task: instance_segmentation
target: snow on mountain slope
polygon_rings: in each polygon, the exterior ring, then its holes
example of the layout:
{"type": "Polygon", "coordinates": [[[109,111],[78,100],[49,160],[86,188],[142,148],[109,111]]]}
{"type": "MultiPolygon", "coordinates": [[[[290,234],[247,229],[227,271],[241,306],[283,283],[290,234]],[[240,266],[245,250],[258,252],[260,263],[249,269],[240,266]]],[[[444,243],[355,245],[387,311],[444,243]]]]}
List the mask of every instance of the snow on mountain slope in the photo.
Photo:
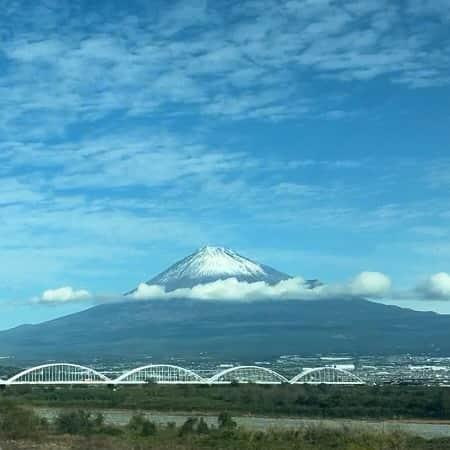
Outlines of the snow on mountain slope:
{"type": "Polygon", "coordinates": [[[165,271],[148,281],[147,284],[164,286],[167,291],[174,290],[180,288],[190,288],[197,285],[232,278],[249,282],[264,281],[270,284],[274,284],[292,277],[267,266],[259,264],[237,253],[230,249],[219,247],[206,246],[200,249],[195,253],[174,264],[165,271]]]}

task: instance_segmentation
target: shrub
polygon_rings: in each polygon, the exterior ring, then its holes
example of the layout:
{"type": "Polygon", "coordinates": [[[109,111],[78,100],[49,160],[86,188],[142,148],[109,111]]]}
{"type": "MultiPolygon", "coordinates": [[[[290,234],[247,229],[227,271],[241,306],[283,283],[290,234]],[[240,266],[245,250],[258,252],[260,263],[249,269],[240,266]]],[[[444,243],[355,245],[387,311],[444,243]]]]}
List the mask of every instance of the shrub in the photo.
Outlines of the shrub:
{"type": "Polygon", "coordinates": [[[180,429],[179,434],[181,436],[185,436],[185,435],[193,433],[194,431],[195,426],[197,422],[197,418],[195,418],[189,417],[184,423],[180,429]]]}
{"type": "Polygon", "coordinates": [[[219,429],[233,429],[237,427],[236,423],[228,412],[223,412],[219,414],[218,419],[219,429]]]}
{"type": "Polygon", "coordinates": [[[209,427],[204,418],[200,418],[198,422],[196,431],[200,434],[205,434],[209,433],[209,427]]]}
{"type": "Polygon", "coordinates": [[[167,429],[172,430],[174,430],[176,427],[176,423],[171,421],[172,422],[168,422],[166,426],[167,426],[167,429]]]}
{"type": "Polygon", "coordinates": [[[58,415],[55,421],[55,425],[57,433],[66,434],[73,434],[88,435],[93,433],[96,429],[96,422],[102,421],[101,422],[103,425],[103,419],[100,420],[99,416],[92,418],[90,413],[82,410],[77,410],[79,411],[62,413],[58,415]]]}
{"type": "Polygon", "coordinates": [[[48,424],[45,419],[41,419],[32,411],[19,407],[11,405],[9,408],[2,408],[0,415],[0,436],[7,439],[35,439],[48,432],[48,424]]]}
{"type": "Polygon", "coordinates": [[[142,437],[150,436],[156,434],[157,428],[155,424],[144,417],[143,414],[135,414],[131,417],[127,426],[128,430],[133,434],[139,436],[144,436],[142,437]]]}

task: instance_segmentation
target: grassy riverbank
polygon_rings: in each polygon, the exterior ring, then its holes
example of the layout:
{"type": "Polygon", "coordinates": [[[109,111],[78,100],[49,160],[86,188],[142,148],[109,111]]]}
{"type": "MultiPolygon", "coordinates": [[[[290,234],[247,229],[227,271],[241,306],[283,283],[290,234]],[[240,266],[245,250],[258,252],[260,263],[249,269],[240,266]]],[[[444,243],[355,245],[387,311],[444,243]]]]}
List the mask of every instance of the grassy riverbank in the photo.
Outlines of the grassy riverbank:
{"type": "Polygon", "coordinates": [[[235,415],[265,415],[275,417],[353,418],[360,419],[417,419],[450,420],[450,389],[435,387],[411,386],[336,386],[276,385],[198,386],[190,385],[178,386],[148,385],[141,386],[124,386],[113,389],[108,387],[8,387],[0,392],[0,400],[11,400],[24,405],[51,407],[65,407],[91,409],[113,409],[148,410],[168,412],[175,411],[213,413],[228,411],[235,415]]]}
{"type": "Polygon", "coordinates": [[[91,450],[209,450],[343,450],[447,450],[450,446],[450,438],[434,439],[426,439],[398,432],[373,432],[344,427],[340,428],[329,428],[322,426],[304,426],[290,430],[274,429],[263,431],[254,431],[238,427],[232,416],[227,413],[221,413],[214,425],[197,418],[188,418],[180,425],[170,423],[163,426],[154,423],[143,415],[137,414],[132,415],[127,424],[122,426],[107,424],[101,414],[91,414],[83,410],[62,412],[52,421],[42,420],[29,409],[4,401],[0,405],[0,449],[5,450],[91,450]]]}

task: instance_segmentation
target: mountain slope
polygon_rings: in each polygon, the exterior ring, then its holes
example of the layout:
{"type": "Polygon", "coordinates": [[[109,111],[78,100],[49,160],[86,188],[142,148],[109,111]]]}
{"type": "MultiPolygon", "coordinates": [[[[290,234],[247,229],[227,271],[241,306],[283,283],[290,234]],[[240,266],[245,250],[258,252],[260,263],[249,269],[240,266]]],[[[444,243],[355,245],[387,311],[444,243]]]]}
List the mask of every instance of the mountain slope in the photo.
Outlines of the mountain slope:
{"type": "Polygon", "coordinates": [[[424,353],[445,355],[450,353],[450,316],[420,312],[354,299],[338,299],[315,301],[270,301],[250,303],[181,300],[165,301],[133,301],[100,305],[85,311],[40,324],[23,326],[0,333],[0,355],[12,355],[20,360],[29,359],[39,360],[50,359],[80,360],[94,358],[134,359],[152,356],[153,360],[161,361],[173,357],[197,358],[205,353],[218,359],[261,359],[287,354],[311,354],[335,352],[374,354],[424,353]]]}

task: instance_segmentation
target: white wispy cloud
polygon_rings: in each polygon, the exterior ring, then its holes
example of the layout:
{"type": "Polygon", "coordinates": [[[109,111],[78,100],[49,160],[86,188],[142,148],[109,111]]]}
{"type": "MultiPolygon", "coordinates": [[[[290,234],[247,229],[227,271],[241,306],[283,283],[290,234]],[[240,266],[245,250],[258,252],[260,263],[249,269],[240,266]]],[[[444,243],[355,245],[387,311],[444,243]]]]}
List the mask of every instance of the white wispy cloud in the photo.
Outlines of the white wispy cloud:
{"type": "Polygon", "coordinates": [[[177,114],[192,113],[229,117],[235,119],[253,118],[271,120],[283,120],[308,114],[336,119],[350,117],[354,113],[330,104],[330,99],[319,90],[305,92],[304,80],[370,80],[380,76],[411,87],[439,86],[450,83],[448,56],[450,42],[440,38],[440,45],[430,52],[429,45],[440,37],[448,24],[445,0],[434,3],[409,0],[404,7],[388,2],[363,1],[339,3],[287,0],[279,2],[243,2],[232,7],[226,15],[221,2],[181,1],[171,7],[164,4],[159,15],[142,8],[141,17],[109,11],[109,22],[93,15],[83,23],[83,11],[70,13],[70,2],[47,6],[44,13],[39,6],[23,8],[28,14],[7,7],[2,14],[10,29],[3,47],[6,66],[0,90],[2,113],[1,128],[8,135],[62,134],[69,124],[97,120],[112,113],[135,115],[169,112],[171,105],[177,105],[177,114]],[[60,25],[64,22],[65,34],[60,34],[60,25]]]}
{"type": "MultiPolygon", "coordinates": [[[[103,277],[110,267],[111,274],[106,281],[120,273],[119,263],[116,268],[111,261],[126,263],[130,258],[140,262],[144,271],[149,257],[164,248],[193,248],[208,242],[231,242],[242,234],[242,218],[252,224],[256,222],[272,227],[276,232],[301,228],[317,228],[342,232],[355,231],[361,233],[405,227],[427,226],[448,210],[446,203],[438,200],[408,204],[392,202],[370,206],[365,199],[374,192],[367,183],[363,190],[348,182],[340,183],[343,175],[371,177],[371,163],[359,160],[265,159],[249,152],[223,145],[216,147],[205,144],[201,137],[169,133],[149,132],[140,134],[111,133],[71,143],[47,145],[16,141],[0,142],[0,187],[2,258],[6,263],[0,265],[0,277],[5,285],[12,288],[45,277],[47,285],[58,285],[67,273],[82,274],[90,279],[66,280],[65,283],[82,284],[92,279],[88,267],[97,275],[102,265],[103,277]]],[[[443,258],[448,254],[443,242],[416,241],[413,245],[443,258]]],[[[324,251],[323,245],[319,243],[316,251],[324,251]]],[[[388,186],[389,193],[396,189],[388,186]]]]}

